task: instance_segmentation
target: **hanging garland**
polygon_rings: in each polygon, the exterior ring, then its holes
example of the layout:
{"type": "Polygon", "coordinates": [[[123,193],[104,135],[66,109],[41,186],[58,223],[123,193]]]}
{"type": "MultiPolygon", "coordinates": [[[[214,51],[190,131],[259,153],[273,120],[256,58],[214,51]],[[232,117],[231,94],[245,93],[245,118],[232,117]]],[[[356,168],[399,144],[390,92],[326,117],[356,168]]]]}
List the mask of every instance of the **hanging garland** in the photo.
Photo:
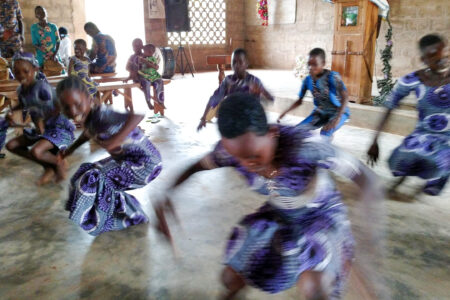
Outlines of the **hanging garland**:
{"type": "Polygon", "coordinates": [[[259,0],[257,3],[257,12],[259,17],[263,22],[262,21],[262,26],[268,26],[268,7],[267,0],[259,0]]]}
{"type": "Polygon", "coordinates": [[[390,62],[392,58],[392,49],[393,45],[392,38],[392,28],[388,15],[386,19],[388,26],[387,32],[385,36],[386,41],[386,45],[384,49],[380,52],[381,54],[381,58],[383,65],[382,71],[384,78],[378,81],[377,80],[377,85],[380,95],[374,98],[373,101],[375,105],[382,105],[385,101],[387,97],[390,93],[395,83],[392,80],[392,75],[390,62]]]}

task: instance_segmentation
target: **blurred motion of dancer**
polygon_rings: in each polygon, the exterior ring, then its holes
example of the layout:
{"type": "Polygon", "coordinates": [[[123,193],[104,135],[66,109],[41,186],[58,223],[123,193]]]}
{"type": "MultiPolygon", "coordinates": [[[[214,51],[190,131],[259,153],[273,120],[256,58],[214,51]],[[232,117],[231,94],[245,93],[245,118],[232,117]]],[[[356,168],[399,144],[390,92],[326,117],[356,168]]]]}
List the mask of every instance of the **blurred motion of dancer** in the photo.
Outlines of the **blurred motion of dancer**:
{"type": "Polygon", "coordinates": [[[377,162],[379,155],[378,136],[391,115],[392,110],[399,106],[401,100],[414,91],[417,98],[418,121],[413,132],[404,139],[401,145],[394,150],[389,159],[389,166],[394,176],[401,177],[390,189],[392,193],[408,176],[416,176],[426,180],[426,184],[418,191],[431,195],[437,195],[441,192],[448,180],[450,173],[450,85],[450,79],[447,44],[440,35],[430,34],[420,38],[419,45],[422,60],[427,68],[413,72],[399,79],[385,105],[388,109],[378,128],[373,142],[368,151],[369,161],[372,165],[377,162]]]}
{"type": "MultiPolygon", "coordinates": [[[[267,198],[267,202],[254,213],[244,217],[232,231],[227,243],[225,255],[225,267],[222,273],[222,281],[227,290],[226,299],[230,299],[247,285],[252,286],[269,293],[278,293],[296,285],[307,299],[335,299],[341,297],[354,258],[354,242],[347,214],[347,208],[341,201],[341,196],[330,176],[329,171],[350,179],[360,187],[359,199],[365,203],[381,202],[381,192],[374,173],[358,160],[336,148],[320,137],[314,137],[306,130],[294,127],[268,124],[264,110],[257,97],[246,94],[232,94],[221,104],[218,114],[218,122],[221,140],[212,152],[185,171],[177,180],[174,187],[178,186],[196,172],[224,167],[233,167],[246,178],[250,187],[267,198]]],[[[158,228],[171,240],[171,236],[164,213],[173,209],[170,198],[156,208],[159,221],[158,228]]]]}
{"type": "Polygon", "coordinates": [[[310,51],[308,58],[308,63],[309,75],[303,81],[299,94],[299,99],[294,103],[284,112],[278,117],[278,122],[289,112],[301,105],[308,89],[312,94],[315,107],[309,116],[308,116],[297,126],[309,126],[315,129],[321,128],[320,134],[324,136],[330,137],[350,118],[350,111],[347,105],[348,101],[348,93],[344,83],[339,73],[324,68],[326,61],[325,51],[320,48],[315,48],[310,51]]]}

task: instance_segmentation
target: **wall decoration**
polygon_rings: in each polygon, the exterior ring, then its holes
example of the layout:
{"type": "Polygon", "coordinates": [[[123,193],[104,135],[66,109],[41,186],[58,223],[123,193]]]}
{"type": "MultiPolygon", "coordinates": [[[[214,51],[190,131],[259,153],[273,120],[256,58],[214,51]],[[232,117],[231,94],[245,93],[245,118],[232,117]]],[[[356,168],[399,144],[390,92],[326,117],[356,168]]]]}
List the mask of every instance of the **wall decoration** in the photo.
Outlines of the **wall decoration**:
{"type": "Polygon", "coordinates": [[[259,0],[257,4],[257,12],[259,17],[262,21],[262,26],[268,26],[268,5],[267,0],[259,0]]]}
{"type": "Polygon", "coordinates": [[[165,8],[163,0],[147,0],[148,4],[149,19],[164,19],[165,17],[165,8]]]}
{"type": "MultiPolygon", "coordinates": [[[[297,0],[266,0],[267,6],[267,20],[266,24],[271,25],[291,24],[295,24],[296,20],[297,8],[297,0]]],[[[260,0],[245,0],[245,22],[246,26],[261,26],[264,22],[261,18],[259,12],[260,0]]]]}
{"type": "Polygon", "coordinates": [[[395,84],[392,79],[391,65],[390,62],[392,58],[392,49],[393,45],[392,38],[392,26],[389,19],[389,16],[386,16],[386,21],[388,25],[388,29],[385,37],[386,41],[386,45],[384,49],[380,51],[381,55],[381,59],[383,64],[382,74],[383,72],[383,79],[377,81],[377,85],[380,95],[373,98],[374,105],[383,105],[383,104],[390,93],[395,84]]]}

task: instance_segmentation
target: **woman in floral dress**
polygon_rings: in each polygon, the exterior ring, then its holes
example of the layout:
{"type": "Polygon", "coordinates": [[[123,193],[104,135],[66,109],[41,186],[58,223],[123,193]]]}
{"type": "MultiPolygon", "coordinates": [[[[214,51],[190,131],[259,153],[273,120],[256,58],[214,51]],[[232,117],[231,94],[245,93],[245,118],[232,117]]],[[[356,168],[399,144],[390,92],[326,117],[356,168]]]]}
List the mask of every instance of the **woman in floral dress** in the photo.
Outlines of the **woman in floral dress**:
{"type": "Polygon", "coordinates": [[[43,68],[44,62],[47,60],[57,60],[61,62],[61,60],[59,57],[58,52],[60,44],[60,39],[58,29],[56,25],[47,21],[47,13],[45,9],[41,6],[37,6],[35,9],[35,15],[39,22],[32,25],[31,28],[31,32],[32,42],[36,49],[36,57],[38,61],[41,68],[43,68]]]}

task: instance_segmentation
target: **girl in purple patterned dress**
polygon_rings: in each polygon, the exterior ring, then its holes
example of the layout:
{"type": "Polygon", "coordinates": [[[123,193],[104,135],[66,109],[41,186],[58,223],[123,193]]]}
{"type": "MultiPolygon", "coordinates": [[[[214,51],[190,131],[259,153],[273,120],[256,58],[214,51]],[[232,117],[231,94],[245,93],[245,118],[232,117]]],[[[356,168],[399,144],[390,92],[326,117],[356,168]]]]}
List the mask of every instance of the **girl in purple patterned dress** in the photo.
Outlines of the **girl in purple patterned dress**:
{"type": "MultiPolygon", "coordinates": [[[[300,128],[267,124],[266,115],[258,99],[253,96],[244,94],[233,94],[222,103],[218,115],[218,125],[222,138],[213,151],[186,171],[176,182],[176,187],[196,172],[223,167],[233,167],[246,178],[249,186],[261,194],[267,196],[267,203],[254,213],[244,217],[236,228],[232,230],[225,252],[225,266],[222,276],[223,283],[228,290],[227,299],[231,298],[246,285],[250,285],[270,293],[277,293],[296,285],[308,299],[339,298],[352,261],[354,244],[346,209],[327,170],[333,171],[351,179],[362,188],[361,197],[366,201],[373,201],[379,194],[374,174],[356,159],[338,150],[319,137],[312,138],[310,133],[300,128]]],[[[172,204],[168,200],[158,206],[156,212],[160,221],[158,227],[170,239],[170,234],[163,211],[172,204]]]]}
{"type": "Polygon", "coordinates": [[[428,67],[428,69],[416,71],[399,79],[385,105],[389,109],[379,126],[373,143],[368,152],[369,158],[372,163],[376,162],[379,154],[378,139],[380,133],[394,108],[398,107],[400,101],[414,91],[418,100],[417,107],[419,120],[414,131],[404,139],[402,144],[394,150],[389,159],[389,166],[394,176],[401,176],[400,180],[393,185],[391,193],[405,180],[406,176],[417,176],[428,181],[420,190],[429,195],[438,195],[442,190],[447,182],[450,175],[450,76],[448,69],[448,59],[446,55],[446,44],[441,36],[433,35],[426,35],[419,42],[419,47],[422,54],[422,60],[428,67]]]}
{"type": "Polygon", "coordinates": [[[57,104],[55,92],[45,79],[41,80],[37,79],[39,67],[38,62],[31,53],[18,53],[14,56],[13,63],[13,68],[15,79],[21,83],[17,92],[18,93],[19,105],[11,110],[21,110],[25,113],[30,114],[32,120],[35,125],[35,129],[25,129],[24,134],[9,141],[6,146],[8,150],[18,155],[33,161],[44,167],[45,171],[43,175],[38,182],[38,185],[45,184],[52,180],[56,176],[56,181],[60,181],[64,179],[65,173],[65,162],[58,160],[56,154],[70,145],[74,139],[73,131],[75,130],[74,125],[64,116],[60,112],[57,104]]]}
{"type": "Polygon", "coordinates": [[[89,66],[91,63],[90,59],[85,55],[87,47],[86,41],[82,39],[78,39],[74,41],[74,51],[75,55],[70,58],[68,70],[68,74],[74,76],[78,76],[83,82],[88,90],[88,91],[92,98],[96,97],[97,92],[97,88],[98,84],[90,77],[89,66]]]}
{"type": "Polygon", "coordinates": [[[108,105],[91,105],[90,95],[86,87],[78,77],[72,76],[58,83],[57,92],[64,113],[70,118],[81,124],[84,128],[82,135],[65,151],[61,155],[61,159],[69,155],[85,142],[92,138],[101,146],[109,152],[110,156],[94,163],[84,163],[71,179],[69,197],[66,208],[70,213],[69,218],[90,234],[95,236],[107,231],[120,230],[130,226],[148,222],[148,218],[134,196],[130,195],[125,191],[144,187],[157,177],[162,170],[161,157],[158,151],[149,140],[137,126],[144,116],[128,112],[121,113],[112,110],[108,105]]]}

